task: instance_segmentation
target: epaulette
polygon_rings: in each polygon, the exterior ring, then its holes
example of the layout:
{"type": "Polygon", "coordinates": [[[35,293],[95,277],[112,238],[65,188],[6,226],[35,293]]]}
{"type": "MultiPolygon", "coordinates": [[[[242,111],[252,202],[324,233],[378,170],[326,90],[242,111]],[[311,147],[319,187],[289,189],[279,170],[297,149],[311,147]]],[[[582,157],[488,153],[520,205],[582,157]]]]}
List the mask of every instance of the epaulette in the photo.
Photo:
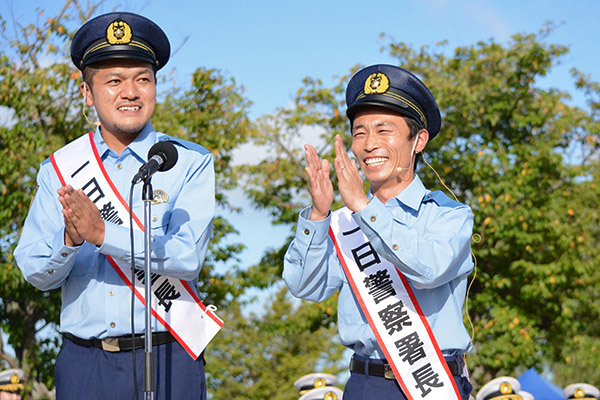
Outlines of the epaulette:
{"type": "Polygon", "coordinates": [[[160,141],[167,141],[172,143],[183,147],[189,150],[196,151],[202,154],[206,154],[210,153],[206,148],[201,145],[197,143],[182,139],[163,134],[157,139],[160,141]]]}
{"type": "Polygon", "coordinates": [[[455,208],[459,208],[465,205],[454,200],[449,197],[443,192],[438,190],[439,191],[434,191],[429,193],[425,196],[423,200],[424,202],[429,201],[435,201],[438,206],[442,207],[455,208]]]}

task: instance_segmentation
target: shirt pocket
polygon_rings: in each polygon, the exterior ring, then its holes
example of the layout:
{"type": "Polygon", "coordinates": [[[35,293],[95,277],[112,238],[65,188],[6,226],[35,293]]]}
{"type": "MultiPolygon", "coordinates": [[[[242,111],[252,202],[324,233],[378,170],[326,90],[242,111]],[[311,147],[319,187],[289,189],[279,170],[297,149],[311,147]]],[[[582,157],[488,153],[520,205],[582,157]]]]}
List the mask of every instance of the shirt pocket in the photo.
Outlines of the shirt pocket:
{"type": "MultiPolygon", "coordinates": [[[[159,234],[157,235],[165,234],[167,232],[174,204],[171,202],[164,202],[166,203],[151,204],[150,209],[150,219],[151,235],[159,234]]],[[[134,207],[134,212],[144,227],[144,206],[140,206],[138,207],[134,207]]]]}

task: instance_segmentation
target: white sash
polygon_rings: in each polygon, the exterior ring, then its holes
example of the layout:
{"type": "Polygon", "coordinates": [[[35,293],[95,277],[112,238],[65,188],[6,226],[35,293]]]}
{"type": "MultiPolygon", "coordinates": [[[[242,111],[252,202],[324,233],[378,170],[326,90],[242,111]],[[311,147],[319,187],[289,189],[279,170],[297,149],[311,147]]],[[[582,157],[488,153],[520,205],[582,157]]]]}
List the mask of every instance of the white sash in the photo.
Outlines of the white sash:
{"type": "MultiPolygon", "coordinates": [[[[223,325],[223,321],[213,312],[214,306],[205,307],[186,281],[151,273],[152,301],[152,314],[177,340],[186,350],[193,359],[197,358],[223,325]]],[[[69,184],[75,189],[81,188],[98,208],[103,219],[129,228],[129,207],[112,182],[103,165],[95,145],[92,132],[79,138],[52,154],[50,158],[56,172],[63,186],[69,184]]],[[[131,290],[131,268],[129,264],[106,255],[107,259],[131,290]]],[[[144,269],[136,270],[135,295],[145,305],[144,269]]],[[[144,231],[144,226],[134,213],[134,229],[144,231]]]]}
{"type": "Polygon", "coordinates": [[[426,319],[405,276],[391,263],[378,255],[364,234],[354,220],[349,209],[343,208],[332,213],[329,233],[334,243],[337,254],[354,293],[369,324],[393,371],[395,377],[409,400],[418,399],[460,399],[461,397],[452,376],[426,319]]]}

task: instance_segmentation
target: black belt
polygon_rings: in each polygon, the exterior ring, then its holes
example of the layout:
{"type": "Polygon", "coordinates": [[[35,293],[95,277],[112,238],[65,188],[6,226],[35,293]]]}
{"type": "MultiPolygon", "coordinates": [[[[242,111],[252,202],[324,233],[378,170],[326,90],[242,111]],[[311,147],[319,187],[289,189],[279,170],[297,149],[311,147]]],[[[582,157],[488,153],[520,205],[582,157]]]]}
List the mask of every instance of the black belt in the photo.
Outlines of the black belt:
{"type": "MultiPolygon", "coordinates": [[[[383,377],[387,379],[395,379],[393,371],[388,363],[383,364],[375,363],[370,362],[368,366],[368,375],[380,377],[383,377]]],[[[366,364],[364,361],[357,360],[353,358],[350,363],[350,371],[356,373],[365,374],[366,364]]],[[[453,376],[461,376],[462,372],[457,361],[450,361],[446,360],[449,369],[453,376]]]]}
{"type": "MultiPolygon", "coordinates": [[[[83,339],[68,333],[63,333],[64,337],[79,345],[87,347],[95,347],[110,352],[131,351],[131,350],[145,347],[145,339],[144,335],[136,335],[133,339],[130,335],[100,339],[95,338],[91,339],[83,339]]],[[[167,331],[163,332],[156,332],[152,333],[152,345],[161,345],[175,341],[175,339],[170,332],[167,331]]]]}

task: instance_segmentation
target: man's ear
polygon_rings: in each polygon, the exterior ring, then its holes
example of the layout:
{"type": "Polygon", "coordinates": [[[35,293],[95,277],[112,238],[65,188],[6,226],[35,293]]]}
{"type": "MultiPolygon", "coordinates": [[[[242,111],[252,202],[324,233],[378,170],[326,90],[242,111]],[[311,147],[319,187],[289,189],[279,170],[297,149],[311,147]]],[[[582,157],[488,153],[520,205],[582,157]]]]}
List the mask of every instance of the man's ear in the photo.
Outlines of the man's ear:
{"type": "Polygon", "coordinates": [[[425,129],[421,129],[418,133],[418,137],[415,149],[415,153],[419,153],[422,152],[426,145],[429,139],[429,132],[425,129]]]}
{"type": "Polygon", "coordinates": [[[84,102],[88,107],[92,107],[94,105],[92,92],[89,86],[86,82],[82,82],[80,85],[80,89],[83,97],[84,98],[84,102]]]}

